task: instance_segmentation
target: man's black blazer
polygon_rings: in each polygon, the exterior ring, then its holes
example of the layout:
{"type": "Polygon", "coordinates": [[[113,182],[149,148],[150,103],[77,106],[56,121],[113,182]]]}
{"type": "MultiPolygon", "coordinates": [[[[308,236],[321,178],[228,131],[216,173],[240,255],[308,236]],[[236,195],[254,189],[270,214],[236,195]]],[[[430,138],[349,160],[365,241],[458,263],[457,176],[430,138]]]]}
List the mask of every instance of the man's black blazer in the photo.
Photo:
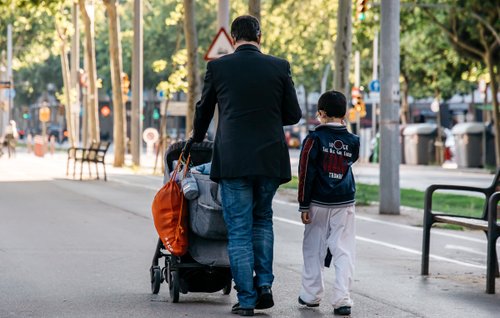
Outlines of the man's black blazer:
{"type": "Polygon", "coordinates": [[[213,115],[217,103],[219,113],[210,178],[216,182],[222,178],[232,178],[254,176],[278,177],[283,182],[288,182],[291,178],[290,160],[282,126],[296,124],[302,116],[291,75],[289,63],[285,60],[261,53],[255,45],[247,44],[238,47],[234,53],[219,58],[208,63],[201,99],[196,106],[193,137],[195,142],[203,141],[213,115]]]}

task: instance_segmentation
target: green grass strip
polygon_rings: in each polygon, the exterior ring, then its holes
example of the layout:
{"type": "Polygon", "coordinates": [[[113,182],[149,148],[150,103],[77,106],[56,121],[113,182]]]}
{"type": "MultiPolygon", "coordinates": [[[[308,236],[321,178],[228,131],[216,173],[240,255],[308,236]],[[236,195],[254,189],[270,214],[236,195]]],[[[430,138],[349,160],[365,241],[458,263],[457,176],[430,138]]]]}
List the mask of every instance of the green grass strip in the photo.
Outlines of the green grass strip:
{"type": "MultiPolygon", "coordinates": [[[[484,198],[470,196],[446,193],[439,193],[439,191],[434,193],[433,198],[433,211],[437,211],[459,215],[478,217],[482,214],[484,202],[484,198]]],[[[379,186],[360,183],[357,183],[356,203],[359,205],[366,205],[372,202],[379,202],[379,186]]],[[[412,189],[400,189],[400,205],[424,210],[424,192],[412,189]]],[[[298,178],[293,176],[293,179],[288,183],[281,186],[281,188],[288,189],[298,189],[298,178]]]]}

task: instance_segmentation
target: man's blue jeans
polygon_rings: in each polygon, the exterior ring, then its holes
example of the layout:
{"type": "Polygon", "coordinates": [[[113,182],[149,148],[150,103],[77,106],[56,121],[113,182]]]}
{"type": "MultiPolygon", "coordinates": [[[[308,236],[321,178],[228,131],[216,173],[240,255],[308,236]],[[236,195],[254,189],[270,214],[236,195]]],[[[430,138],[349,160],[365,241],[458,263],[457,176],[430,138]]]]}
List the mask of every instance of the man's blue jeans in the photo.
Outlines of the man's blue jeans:
{"type": "Polygon", "coordinates": [[[256,287],[271,286],[274,278],[272,270],[274,237],[273,232],[273,220],[272,201],[280,182],[280,178],[261,177],[253,177],[226,179],[220,180],[221,197],[224,217],[228,232],[228,251],[231,269],[241,308],[255,308],[257,297],[256,287]]]}

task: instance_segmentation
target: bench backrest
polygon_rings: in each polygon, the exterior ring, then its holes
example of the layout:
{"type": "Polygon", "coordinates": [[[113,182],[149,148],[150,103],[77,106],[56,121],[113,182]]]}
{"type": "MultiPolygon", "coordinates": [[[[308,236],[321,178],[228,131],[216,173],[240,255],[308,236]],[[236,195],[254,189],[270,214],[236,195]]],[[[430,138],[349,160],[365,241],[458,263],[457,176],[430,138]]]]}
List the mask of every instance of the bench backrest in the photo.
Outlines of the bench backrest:
{"type": "Polygon", "coordinates": [[[95,142],[92,142],[88,150],[87,155],[87,159],[93,161],[91,160],[95,160],[97,157],[97,153],[99,149],[99,144],[101,143],[93,141],[95,142]]]}
{"type": "Polygon", "coordinates": [[[483,211],[482,219],[487,220],[488,218],[488,202],[493,193],[500,191],[500,167],[498,167],[495,174],[494,178],[490,186],[486,188],[485,195],[486,193],[486,199],[484,204],[483,211]]]}
{"type": "Polygon", "coordinates": [[[105,161],[104,160],[104,157],[110,146],[110,142],[108,141],[101,141],[97,152],[97,157],[96,159],[101,162],[105,161]]]}

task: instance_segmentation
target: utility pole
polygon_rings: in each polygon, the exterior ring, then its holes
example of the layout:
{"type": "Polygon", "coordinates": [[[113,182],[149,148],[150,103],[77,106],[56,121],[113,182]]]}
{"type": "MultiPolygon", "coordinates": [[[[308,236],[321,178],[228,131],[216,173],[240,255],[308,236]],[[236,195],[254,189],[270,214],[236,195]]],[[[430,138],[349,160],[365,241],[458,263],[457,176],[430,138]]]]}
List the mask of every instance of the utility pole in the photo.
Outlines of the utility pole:
{"type": "Polygon", "coordinates": [[[380,171],[379,175],[380,195],[380,199],[379,214],[400,214],[400,193],[399,174],[400,156],[399,107],[400,98],[399,93],[399,81],[400,45],[399,41],[400,27],[400,5],[399,1],[389,0],[381,0],[381,91],[380,146],[380,171]]]}
{"type": "Polygon", "coordinates": [[[134,0],[134,35],[133,37],[134,47],[132,59],[132,102],[131,125],[131,148],[133,165],[140,166],[140,158],[142,146],[141,138],[142,128],[142,120],[141,118],[143,102],[143,23],[143,6],[141,0],[134,0]]]}
{"type": "Polygon", "coordinates": [[[12,112],[13,102],[12,98],[13,98],[12,93],[14,89],[13,81],[12,62],[13,49],[12,40],[12,24],[7,25],[7,76],[8,80],[10,83],[10,87],[8,91],[8,117],[10,121],[12,118],[12,112]]]}
{"type": "Polygon", "coordinates": [[[79,30],[79,6],[77,2],[74,2],[72,8],[72,19],[74,28],[74,32],[72,37],[71,50],[71,67],[70,71],[71,81],[70,89],[71,95],[71,100],[73,104],[69,106],[71,113],[70,117],[72,122],[71,125],[73,132],[68,132],[73,135],[75,145],[79,145],[80,123],[80,93],[78,79],[78,73],[80,68],[79,63],[80,59],[79,30]]]}

